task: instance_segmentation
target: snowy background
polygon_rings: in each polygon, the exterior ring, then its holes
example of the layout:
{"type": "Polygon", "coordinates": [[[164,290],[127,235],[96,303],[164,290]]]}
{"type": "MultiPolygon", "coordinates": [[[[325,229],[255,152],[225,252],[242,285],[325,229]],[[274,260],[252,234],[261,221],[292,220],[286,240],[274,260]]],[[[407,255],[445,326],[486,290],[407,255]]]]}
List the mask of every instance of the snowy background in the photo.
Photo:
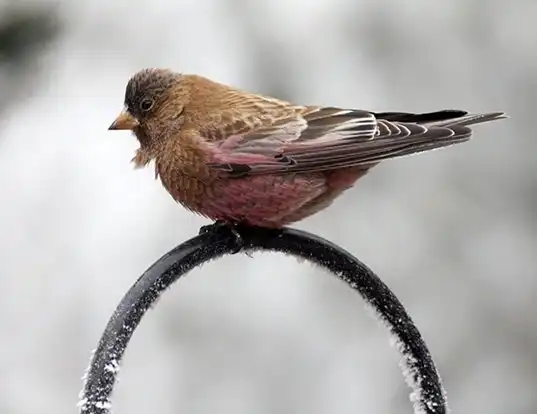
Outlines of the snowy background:
{"type": "MultiPolygon", "coordinates": [[[[537,93],[536,25],[537,1],[461,0],[440,1],[412,0],[304,0],[64,1],[0,1],[0,285],[0,412],[8,414],[75,413],[81,375],[109,317],[127,288],[155,260],[208,222],[181,209],[154,179],[152,169],[134,171],[129,162],[138,143],[127,133],[106,131],[122,106],[125,83],[132,74],[143,67],[168,67],[297,102],[383,110],[429,111],[446,108],[508,112],[512,119],[478,127],[473,141],[445,150],[386,163],[378,167],[328,210],[296,226],[320,234],[348,249],[373,268],[403,301],[425,338],[442,374],[453,413],[526,414],[537,412],[537,141],[534,128],[537,93]]],[[[180,281],[144,319],[127,352],[114,400],[116,413],[342,413],[412,413],[408,392],[384,328],[371,318],[359,296],[319,269],[278,255],[258,254],[253,260],[241,254],[208,265],[180,281]]]]}

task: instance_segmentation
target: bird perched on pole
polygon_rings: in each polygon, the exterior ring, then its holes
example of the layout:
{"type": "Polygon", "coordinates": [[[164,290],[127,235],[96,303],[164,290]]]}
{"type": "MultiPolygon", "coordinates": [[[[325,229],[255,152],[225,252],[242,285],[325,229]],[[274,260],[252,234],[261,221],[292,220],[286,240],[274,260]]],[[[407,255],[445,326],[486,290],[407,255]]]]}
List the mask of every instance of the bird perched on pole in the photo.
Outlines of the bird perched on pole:
{"type": "Polygon", "coordinates": [[[125,93],[124,109],[108,129],[133,131],[140,144],[132,161],[139,168],[154,160],[156,175],[174,199],[188,209],[218,222],[277,228],[296,222],[324,209],[379,162],[467,141],[473,133],[469,126],[507,117],[503,112],[472,114],[459,110],[445,110],[427,113],[379,112],[331,107],[298,105],[274,98],[239,90],[196,75],[183,74],[164,69],[144,69],[135,74],[128,82],[125,93]]]}

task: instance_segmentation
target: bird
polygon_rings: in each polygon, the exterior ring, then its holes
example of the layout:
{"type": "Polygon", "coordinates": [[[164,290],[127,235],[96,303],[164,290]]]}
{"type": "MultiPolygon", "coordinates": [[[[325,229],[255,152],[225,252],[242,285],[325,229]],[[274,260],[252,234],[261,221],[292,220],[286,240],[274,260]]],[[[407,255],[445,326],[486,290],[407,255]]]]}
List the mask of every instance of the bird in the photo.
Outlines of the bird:
{"type": "Polygon", "coordinates": [[[139,146],[132,161],[137,169],[154,161],[155,175],[175,201],[191,211],[223,225],[241,225],[277,229],[296,223],[325,209],[374,167],[383,161],[441,148],[468,141],[472,135],[471,125],[507,118],[504,112],[471,113],[461,110],[447,109],[423,113],[399,112],[382,112],[317,105],[302,105],[236,88],[195,74],[186,74],[163,68],[148,68],[137,71],[126,83],[123,109],[110,126],[108,130],[130,130],[138,140],[139,146]]]}

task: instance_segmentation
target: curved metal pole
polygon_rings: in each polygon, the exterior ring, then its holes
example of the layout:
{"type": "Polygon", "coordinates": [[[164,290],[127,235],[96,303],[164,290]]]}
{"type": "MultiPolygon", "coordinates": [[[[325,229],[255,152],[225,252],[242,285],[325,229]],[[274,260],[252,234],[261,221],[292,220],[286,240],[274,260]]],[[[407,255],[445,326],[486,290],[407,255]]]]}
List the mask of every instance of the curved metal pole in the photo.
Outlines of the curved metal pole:
{"type": "Polygon", "coordinates": [[[80,396],[80,414],[109,414],[111,410],[111,396],[122,356],[134,331],[145,313],[168,287],[193,268],[209,260],[240,251],[268,250],[281,252],[304,258],[329,270],[355,290],[374,308],[378,316],[388,327],[396,341],[397,347],[402,356],[403,375],[412,390],[411,397],[415,413],[426,414],[448,414],[448,408],[445,393],[437,370],[425,343],[406,310],[389,288],[367,266],[338,246],[313,234],[293,229],[274,230],[240,226],[232,228],[215,224],[204,228],[199,235],[179,245],[154,263],[135,283],[121,301],[110,320],[101,338],[85,377],[85,384],[80,396]]]}

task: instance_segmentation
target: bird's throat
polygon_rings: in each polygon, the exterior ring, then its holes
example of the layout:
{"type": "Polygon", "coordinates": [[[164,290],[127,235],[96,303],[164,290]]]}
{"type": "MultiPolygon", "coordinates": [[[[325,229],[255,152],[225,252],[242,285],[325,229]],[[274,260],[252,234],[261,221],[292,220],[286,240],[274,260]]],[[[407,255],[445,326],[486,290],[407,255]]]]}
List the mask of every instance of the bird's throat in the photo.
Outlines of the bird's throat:
{"type": "Polygon", "coordinates": [[[148,148],[150,145],[150,140],[149,136],[145,130],[143,126],[138,126],[133,129],[134,136],[135,135],[139,142],[142,148],[148,148]]]}

